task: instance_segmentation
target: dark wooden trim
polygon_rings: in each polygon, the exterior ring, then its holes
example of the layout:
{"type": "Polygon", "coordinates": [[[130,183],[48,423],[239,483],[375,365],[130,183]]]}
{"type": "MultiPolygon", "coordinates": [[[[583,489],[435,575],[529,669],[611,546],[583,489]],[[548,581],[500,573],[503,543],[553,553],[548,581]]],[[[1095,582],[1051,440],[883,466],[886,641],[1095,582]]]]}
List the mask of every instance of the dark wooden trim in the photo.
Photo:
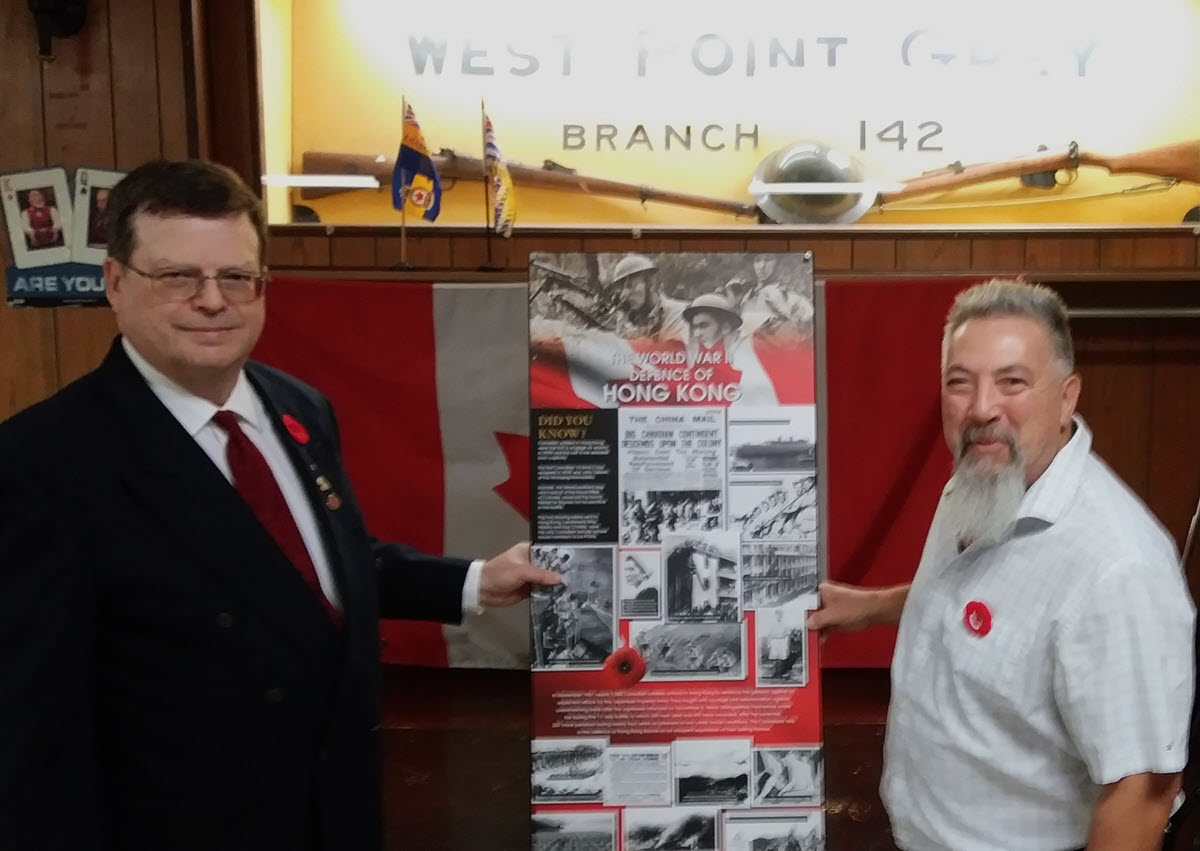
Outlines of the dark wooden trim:
{"type": "Polygon", "coordinates": [[[188,108],[185,110],[186,122],[187,153],[189,157],[197,158],[207,154],[207,124],[202,134],[200,105],[207,102],[207,90],[203,83],[204,78],[201,47],[203,43],[202,33],[197,32],[197,22],[201,14],[197,0],[178,0],[183,48],[184,97],[188,108]]]}
{"type": "Polygon", "coordinates": [[[261,195],[262,161],[256,26],[254,4],[236,0],[211,0],[202,4],[193,0],[194,54],[201,59],[197,69],[196,113],[200,123],[200,155],[233,168],[252,190],[261,195]],[[207,146],[204,145],[204,127],[207,127],[207,146]]]}
{"type": "MultiPolygon", "coordinates": [[[[756,246],[763,239],[789,241],[799,238],[844,238],[861,237],[889,238],[912,237],[941,240],[969,237],[1037,238],[1041,239],[1083,237],[1104,240],[1155,237],[1200,240],[1200,229],[1192,225],[1143,226],[1139,225],[1080,226],[1072,225],[987,225],[977,224],[904,226],[857,224],[833,226],[821,225],[776,225],[706,226],[584,224],[557,224],[553,225],[522,225],[514,228],[514,239],[555,237],[620,239],[627,240],[688,238],[712,240],[726,238],[753,240],[756,246]]],[[[307,223],[272,225],[272,232],[284,235],[310,235],[314,233],[350,235],[398,235],[401,227],[396,224],[360,224],[307,223]]],[[[409,235],[449,237],[484,234],[481,225],[425,224],[408,226],[409,235]]]]}
{"type": "Polygon", "coordinates": [[[331,267],[327,268],[297,267],[274,267],[270,270],[274,276],[325,278],[338,281],[353,281],[362,280],[396,282],[409,282],[427,284],[436,276],[436,283],[475,283],[484,284],[507,283],[521,283],[527,281],[528,274],[520,271],[476,272],[461,270],[450,270],[443,274],[431,275],[430,271],[412,270],[393,270],[389,269],[369,270],[331,267]]]}
{"type": "Polygon", "coordinates": [[[361,277],[446,279],[465,274],[487,279],[489,271],[506,275],[524,273],[530,252],[581,251],[585,252],[672,251],[693,252],[777,250],[813,251],[816,277],[845,279],[924,278],[934,275],[982,277],[1015,276],[1057,285],[1137,282],[1141,288],[1157,282],[1172,290],[1171,301],[1157,301],[1142,290],[1129,303],[1144,307],[1157,305],[1200,306],[1200,256],[1191,233],[1164,234],[1162,229],[1117,228],[1083,231],[1067,236],[1038,229],[1010,229],[999,235],[991,229],[948,230],[936,237],[924,232],[882,230],[878,228],[788,228],[782,238],[762,236],[751,227],[743,230],[666,228],[638,229],[579,226],[523,228],[511,239],[492,238],[493,268],[485,268],[487,235],[478,227],[446,226],[412,226],[406,233],[408,265],[400,265],[401,229],[397,226],[306,224],[271,227],[267,261],[274,270],[313,269],[325,274],[349,270],[361,277]]]}

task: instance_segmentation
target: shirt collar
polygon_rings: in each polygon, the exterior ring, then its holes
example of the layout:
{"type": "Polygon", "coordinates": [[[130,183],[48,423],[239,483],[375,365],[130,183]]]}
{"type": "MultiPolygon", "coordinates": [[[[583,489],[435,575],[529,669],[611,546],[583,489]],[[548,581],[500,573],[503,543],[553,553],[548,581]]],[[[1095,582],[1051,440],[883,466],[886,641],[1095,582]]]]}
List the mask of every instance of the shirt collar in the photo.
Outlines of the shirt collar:
{"type": "Polygon", "coordinates": [[[136,350],[126,337],[122,336],[121,343],[128,357],[155,395],[193,438],[207,425],[218,410],[232,410],[241,421],[256,430],[261,430],[265,419],[265,412],[244,371],[240,371],[236,384],[224,406],[218,407],[208,400],[193,394],[165,375],[136,350]]]}
{"type": "Polygon", "coordinates": [[[1070,507],[1083,475],[1086,462],[1091,453],[1092,434],[1080,415],[1073,416],[1074,433],[1066,445],[1059,451],[1043,474],[1030,486],[1022,500],[1018,512],[1018,519],[1031,518],[1051,524],[1057,522],[1070,507]]]}

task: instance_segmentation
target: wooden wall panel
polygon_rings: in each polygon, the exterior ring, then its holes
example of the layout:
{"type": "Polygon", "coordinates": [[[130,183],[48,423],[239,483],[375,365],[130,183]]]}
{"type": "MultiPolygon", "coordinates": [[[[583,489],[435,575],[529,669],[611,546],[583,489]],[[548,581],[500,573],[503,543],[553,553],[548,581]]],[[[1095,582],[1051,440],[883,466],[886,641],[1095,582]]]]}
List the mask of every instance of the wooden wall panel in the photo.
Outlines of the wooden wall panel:
{"type": "MultiPolygon", "coordinates": [[[[75,37],[55,41],[56,59],[43,69],[43,109],[47,132],[46,162],[67,164],[68,168],[86,165],[111,168],[116,162],[116,102],[110,56],[109,3],[105,0],[92,0],[84,29],[75,37]]],[[[107,307],[68,307],[54,309],[56,328],[57,380],[61,387],[95,367],[109,347],[116,326],[107,307]]],[[[138,44],[120,47],[118,54],[125,58],[121,72],[123,105],[121,138],[126,144],[141,146],[138,136],[153,138],[157,150],[158,126],[157,111],[152,100],[147,118],[136,113],[138,66],[153,59],[153,52],[144,55],[137,47],[151,44],[143,37],[138,44]]],[[[138,29],[123,22],[116,34],[138,41],[138,29]]],[[[124,14],[114,16],[124,22],[124,14]]]]}
{"type": "Polygon", "coordinates": [[[795,252],[812,251],[815,273],[819,278],[832,273],[848,271],[853,268],[853,258],[852,243],[847,240],[833,240],[814,238],[790,238],[788,242],[788,250],[795,252]]]}
{"type": "Polygon", "coordinates": [[[376,261],[382,269],[401,269],[402,258],[412,266],[434,269],[451,268],[451,246],[449,240],[438,238],[430,238],[418,235],[408,235],[403,241],[397,236],[378,237],[376,241],[376,261]]]}
{"type": "Polygon", "coordinates": [[[852,269],[857,272],[867,272],[871,273],[895,271],[897,258],[896,239],[864,237],[853,240],[852,247],[852,269]]]}
{"type": "Polygon", "coordinates": [[[280,239],[276,238],[269,240],[266,254],[268,267],[275,270],[282,268],[307,268],[328,267],[330,260],[330,251],[329,238],[322,236],[297,235],[280,239]]]}
{"type": "Polygon", "coordinates": [[[72,38],[54,40],[55,60],[43,66],[43,112],[46,130],[45,162],[55,164],[109,166],[113,158],[113,123],[109,47],[108,0],[93,0],[88,5],[88,18],[83,30],[72,38]],[[81,160],[80,156],[91,157],[93,161],[81,160]]]}
{"type": "MultiPolygon", "coordinates": [[[[128,168],[158,155],[183,156],[189,152],[183,14],[181,0],[90,0],[86,27],[75,37],[54,40],[55,61],[44,64],[39,60],[32,17],[25,3],[0,3],[0,53],[4,58],[4,95],[0,99],[0,129],[6,142],[0,148],[0,170],[7,171],[62,164],[69,172],[80,166],[128,168]]],[[[0,420],[38,400],[95,366],[105,353],[117,328],[108,307],[0,308],[0,420]]]]}
{"type": "Polygon", "coordinates": [[[185,70],[188,59],[185,55],[182,8],[186,0],[153,0],[155,31],[155,69],[160,129],[161,155],[170,158],[182,158],[197,153],[194,143],[189,141],[189,118],[195,106],[187,101],[185,70]]]}
{"type": "Polygon", "coordinates": [[[112,4],[109,25],[113,137],[110,157],[118,168],[126,170],[160,155],[162,147],[159,97],[147,97],[151,93],[157,94],[157,38],[153,0],[109,0],[112,4]]]}
{"type": "Polygon", "coordinates": [[[1083,380],[1079,410],[1093,432],[1095,451],[1139,494],[1149,495],[1152,427],[1154,359],[1153,322],[1146,321],[1106,320],[1074,320],[1072,333],[1075,338],[1077,367],[1083,380]]]}
{"type": "MultiPolygon", "coordinates": [[[[705,253],[712,252],[745,252],[746,236],[716,236],[701,231],[693,233],[685,243],[681,242],[681,250],[685,251],[705,253]]],[[[592,239],[585,239],[584,250],[589,252],[592,239]]]]}
{"type": "Polygon", "coordinates": [[[1196,238],[1189,233],[1175,235],[1118,236],[1104,240],[1101,246],[1100,264],[1107,269],[1149,269],[1194,268],[1196,263],[1196,238]]]}
{"type": "Polygon", "coordinates": [[[984,237],[971,240],[970,268],[974,271],[991,272],[998,270],[1020,268],[1024,265],[1025,239],[1018,237],[1004,237],[988,238],[984,237]]]}
{"type": "Polygon", "coordinates": [[[898,241],[896,248],[896,268],[901,271],[928,274],[965,268],[970,266],[971,256],[971,240],[948,237],[931,239],[917,238],[898,241]]]}
{"type": "Polygon", "coordinates": [[[1183,542],[1187,527],[1200,499],[1200,320],[1161,320],[1156,322],[1153,335],[1154,355],[1152,423],[1152,440],[1149,450],[1149,490],[1151,507],[1179,542],[1183,542]]]}
{"type": "Polygon", "coordinates": [[[503,268],[499,255],[502,250],[507,257],[507,246],[499,245],[502,240],[495,238],[489,239],[482,231],[474,230],[451,237],[451,251],[455,268],[479,270],[489,264],[491,268],[503,268]]]}
{"type": "MultiPolygon", "coordinates": [[[[0,98],[0,171],[8,172],[41,166],[46,161],[43,129],[41,63],[38,58],[33,20],[24,3],[0,3],[0,53],[4,66],[3,94],[0,98]]],[[[48,395],[57,387],[54,314],[48,310],[12,309],[0,303],[0,420],[48,395]]],[[[11,263],[7,238],[0,239],[0,265],[6,267],[11,263]]]]}
{"type": "Polygon", "coordinates": [[[1092,236],[1046,236],[1027,240],[1023,267],[1031,272],[1063,271],[1072,272],[1095,270],[1099,268],[1099,238],[1092,236]]]}
{"type": "Polygon", "coordinates": [[[345,238],[340,240],[331,241],[330,261],[332,265],[343,268],[373,268],[377,266],[376,249],[376,241],[374,237],[367,236],[345,238]]]}

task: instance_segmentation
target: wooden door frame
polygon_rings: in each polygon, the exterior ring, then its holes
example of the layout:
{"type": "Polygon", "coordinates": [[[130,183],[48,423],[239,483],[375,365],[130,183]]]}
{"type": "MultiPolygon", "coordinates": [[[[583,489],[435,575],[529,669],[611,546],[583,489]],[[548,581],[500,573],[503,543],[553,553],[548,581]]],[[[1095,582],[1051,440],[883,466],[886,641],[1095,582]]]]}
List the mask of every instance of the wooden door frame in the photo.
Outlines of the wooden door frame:
{"type": "Polygon", "coordinates": [[[246,0],[180,0],[184,25],[186,68],[189,104],[189,151],[195,156],[221,163],[231,168],[261,197],[262,155],[259,76],[255,4],[246,0]]]}

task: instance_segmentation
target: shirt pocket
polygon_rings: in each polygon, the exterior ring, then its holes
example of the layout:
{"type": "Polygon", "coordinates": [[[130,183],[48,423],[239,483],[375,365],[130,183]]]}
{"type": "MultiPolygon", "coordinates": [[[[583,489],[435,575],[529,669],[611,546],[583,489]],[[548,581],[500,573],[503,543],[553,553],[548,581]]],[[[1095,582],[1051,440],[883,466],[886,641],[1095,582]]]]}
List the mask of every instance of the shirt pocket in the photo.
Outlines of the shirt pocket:
{"type": "Polygon", "coordinates": [[[977,701],[1001,710],[1012,710],[1019,713],[1033,677],[1045,661],[1035,658],[1034,647],[1036,635],[1011,612],[989,608],[990,622],[989,628],[973,630],[966,624],[965,603],[956,610],[946,614],[943,624],[943,638],[957,690],[977,701]]]}

